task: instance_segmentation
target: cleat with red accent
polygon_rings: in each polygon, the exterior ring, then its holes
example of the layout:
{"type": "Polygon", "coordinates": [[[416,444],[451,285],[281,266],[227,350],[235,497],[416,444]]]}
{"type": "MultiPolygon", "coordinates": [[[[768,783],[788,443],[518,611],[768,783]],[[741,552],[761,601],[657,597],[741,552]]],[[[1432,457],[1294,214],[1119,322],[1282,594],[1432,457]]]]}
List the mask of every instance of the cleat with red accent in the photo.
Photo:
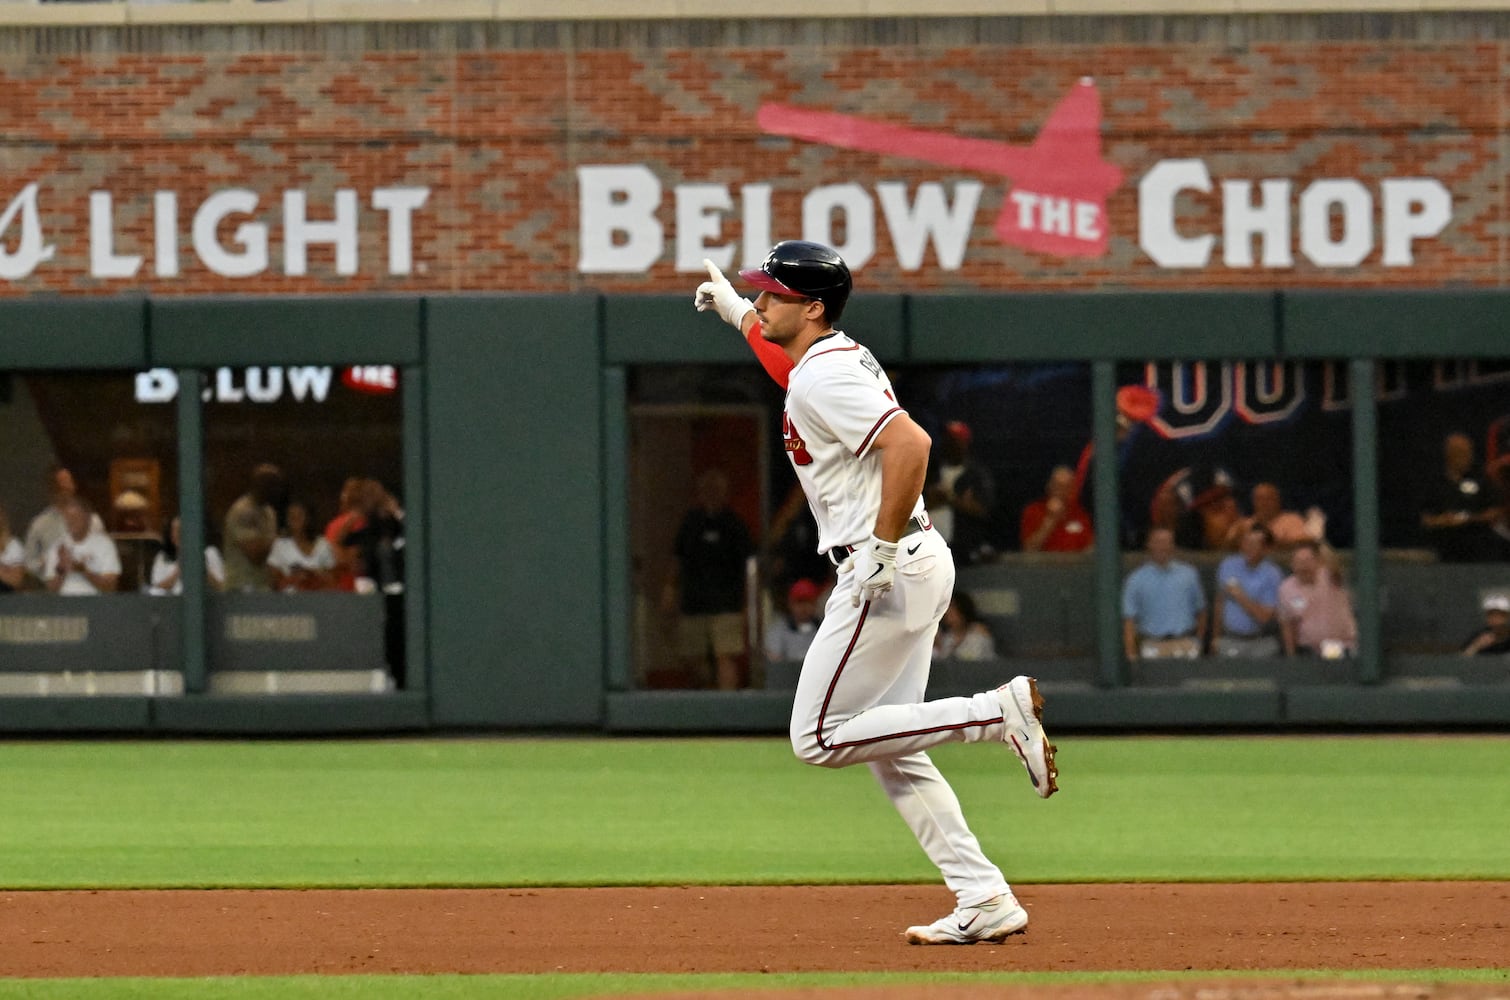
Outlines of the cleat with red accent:
{"type": "Polygon", "coordinates": [[[1002,708],[1004,725],[1003,741],[1010,747],[1025,767],[1036,794],[1043,799],[1058,791],[1057,781],[1056,747],[1050,743],[1042,725],[1043,700],[1034,678],[1018,676],[995,691],[1002,708]]]}

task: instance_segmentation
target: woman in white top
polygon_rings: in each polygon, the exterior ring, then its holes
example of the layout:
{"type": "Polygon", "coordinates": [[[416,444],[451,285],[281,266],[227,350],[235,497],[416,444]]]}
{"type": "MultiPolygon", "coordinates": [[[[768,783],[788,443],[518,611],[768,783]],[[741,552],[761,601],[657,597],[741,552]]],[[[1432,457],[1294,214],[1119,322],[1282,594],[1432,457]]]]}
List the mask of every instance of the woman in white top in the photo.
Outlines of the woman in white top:
{"type": "Polygon", "coordinates": [[[299,501],[290,501],[285,516],[287,531],[275,540],[267,562],[278,574],[275,586],[280,590],[287,591],[328,589],[333,586],[336,557],[334,550],[324,536],[315,532],[307,505],[299,501]]]}
{"type": "Polygon", "coordinates": [[[0,507],[0,593],[21,590],[25,576],[25,556],[23,544],[11,533],[7,514],[4,509],[0,507]]]}
{"type": "MultiPolygon", "coordinates": [[[[180,518],[176,516],[171,519],[168,535],[161,550],[156,554],[151,569],[148,593],[156,596],[179,595],[183,592],[178,554],[181,543],[181,529],[180,518]]],[[[222,557],[218,549],[213,546],[206,546],[204,558],[206,575],[210,589],[217,591],[224,590],[225,571],[222,557]]]]}

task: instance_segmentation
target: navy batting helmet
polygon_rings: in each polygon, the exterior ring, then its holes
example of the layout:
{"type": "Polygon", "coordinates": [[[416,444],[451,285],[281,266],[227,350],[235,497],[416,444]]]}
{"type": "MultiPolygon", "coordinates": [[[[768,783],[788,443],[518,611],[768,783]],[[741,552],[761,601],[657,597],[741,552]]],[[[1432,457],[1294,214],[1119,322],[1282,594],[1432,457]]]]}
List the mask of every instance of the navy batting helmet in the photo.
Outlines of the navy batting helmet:
{"type": "Polygon", "coordinates": [[[769,251],[760,268],[740,270],[740,276],[757,288],[778,294],[799,296],[820,301],[825,305],[826,317],[831,324],[838,322],[853,286],[850,271],[840,255],[830,247],[818,243],[796,240],[779,242],[769,251]]]}

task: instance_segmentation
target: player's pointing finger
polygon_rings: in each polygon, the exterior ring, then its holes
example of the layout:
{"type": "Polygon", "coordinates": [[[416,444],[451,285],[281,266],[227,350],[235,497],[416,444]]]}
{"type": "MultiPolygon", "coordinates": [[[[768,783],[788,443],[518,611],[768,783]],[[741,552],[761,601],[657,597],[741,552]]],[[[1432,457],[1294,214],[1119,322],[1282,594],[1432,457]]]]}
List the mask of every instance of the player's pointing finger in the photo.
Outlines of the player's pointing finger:
{"type": "Polygon", "coordinates": [[[709,259],[705,258],[703,263],[711,280],[718,282],[725,280],[723,274],[716,264],[709,259]]]}

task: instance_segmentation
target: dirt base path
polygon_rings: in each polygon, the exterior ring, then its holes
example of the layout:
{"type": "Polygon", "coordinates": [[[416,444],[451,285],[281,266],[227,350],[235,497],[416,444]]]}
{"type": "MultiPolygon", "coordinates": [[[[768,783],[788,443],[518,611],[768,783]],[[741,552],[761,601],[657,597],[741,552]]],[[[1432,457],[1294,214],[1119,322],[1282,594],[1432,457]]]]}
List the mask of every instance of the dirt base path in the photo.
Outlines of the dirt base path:
{"type": "Polygon", "coordinates": [[[946,913],[953,901],[940,886],[700,887],[511,890],[108,891],[0,892],[0,976],[196,976],[233,974],[554,972],[1243,970],[1497,967],[1510,960],[1510,882],[1403,882],[1361,883],[1020,886],[1032,922],[1027,933],[998,946],[920,947],[905,945],[901,931],[946,913]]]}

